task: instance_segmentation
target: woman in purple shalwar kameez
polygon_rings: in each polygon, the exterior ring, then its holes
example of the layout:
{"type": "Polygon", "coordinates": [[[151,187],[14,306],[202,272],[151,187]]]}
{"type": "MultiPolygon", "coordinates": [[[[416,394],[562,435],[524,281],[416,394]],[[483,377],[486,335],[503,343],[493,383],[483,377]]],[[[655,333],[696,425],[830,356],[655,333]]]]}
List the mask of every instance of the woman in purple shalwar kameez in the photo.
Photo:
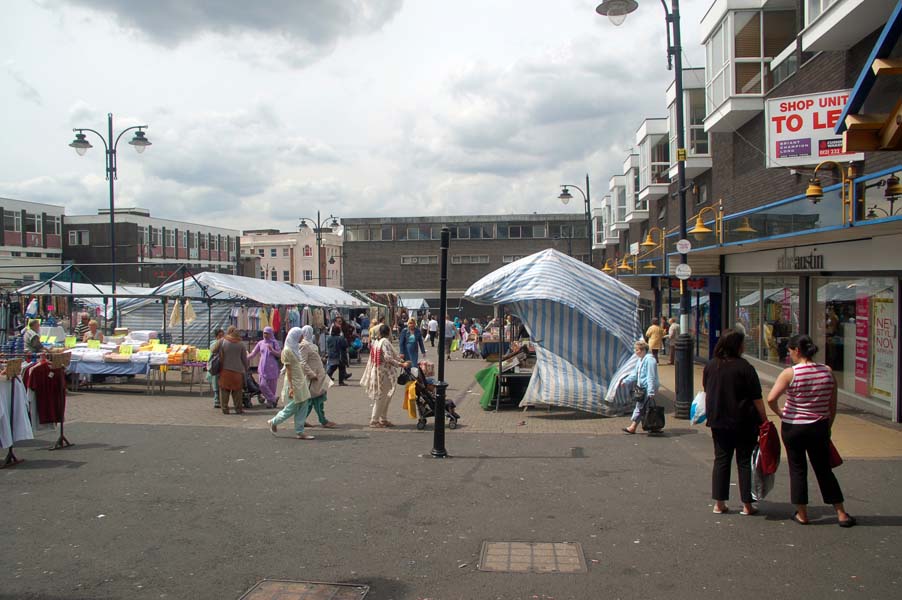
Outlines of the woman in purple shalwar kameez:
{"type": "Polygon", "coordinates": [[[278,379],[281,367],[279,360],[281,350],[279,342],[274,338],[274,331],[270,326],[263,329],[263,339],[259,341],[252,352],[248,355],[248,359],[260,355],[258,367],[259,385],[267,408],[275,408],[278,402],[277,389],[278,379]]]}

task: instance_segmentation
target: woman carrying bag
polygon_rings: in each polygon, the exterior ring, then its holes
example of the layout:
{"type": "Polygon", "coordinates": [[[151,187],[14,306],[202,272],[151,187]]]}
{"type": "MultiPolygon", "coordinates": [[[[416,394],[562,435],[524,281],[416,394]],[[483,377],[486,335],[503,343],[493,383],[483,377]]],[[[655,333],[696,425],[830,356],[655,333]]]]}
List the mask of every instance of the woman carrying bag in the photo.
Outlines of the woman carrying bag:
{"type": "Polygon", "coordinates": [[[808,335],[795,335],[788,340],[788,355],[794,364],[779,375],[768,397],[768,406],[782,419],[781,434],[786,451],[790,480],[790,497],[797,510],[791,518],[798,524],[805,525],[809,523],[808,515],[807,460],[811,462],[824,502],[833,505],[837,515],[839,527],[853,527],[857,521],[845,511],[843,493],[830,465],[831,445],[831,431],[837,408],[837,384],[831,368],[812,360],[818,349],[808,335]],[[782,410],[778,407],[778,400],[786,392],[787,399],[782,410]]]}
{"type": "Polygon", "coordinates": [[[648,354],[649,346],[645,341],[639,340],[634,345],[635,353],[638,358],[638,364],[635,372],[623,379],[621,385],[635,384],[636,388],[635,397],[635,407],[631,417],[631,424],[622,430],[628,434],[635,434],[637,429],[645,414],[651,399],[652,403],[658,389],[659,382],[656,360],[648,354]]]}

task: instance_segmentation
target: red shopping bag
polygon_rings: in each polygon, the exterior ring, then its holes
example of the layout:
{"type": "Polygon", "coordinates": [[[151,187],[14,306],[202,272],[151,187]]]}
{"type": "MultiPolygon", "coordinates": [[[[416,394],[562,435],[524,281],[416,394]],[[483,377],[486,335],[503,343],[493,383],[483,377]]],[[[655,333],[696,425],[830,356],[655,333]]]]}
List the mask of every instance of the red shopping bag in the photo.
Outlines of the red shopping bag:
{"type": "Polygon", "coordinates": [[[780,462],[781,452],[781,445],[777,430],[774,424],[768,420],[761,424],[759,428],[759,439],[760,455],[759,460],[763,476],[773,474],[777,471],[780,462]]]}
{"type": "Polygon", "coordinates": [[[841,456],[838,452],[831,439],[829,447],[829,465],[831,469],[835,468],[843,464],[843,460],[841,456]]]}

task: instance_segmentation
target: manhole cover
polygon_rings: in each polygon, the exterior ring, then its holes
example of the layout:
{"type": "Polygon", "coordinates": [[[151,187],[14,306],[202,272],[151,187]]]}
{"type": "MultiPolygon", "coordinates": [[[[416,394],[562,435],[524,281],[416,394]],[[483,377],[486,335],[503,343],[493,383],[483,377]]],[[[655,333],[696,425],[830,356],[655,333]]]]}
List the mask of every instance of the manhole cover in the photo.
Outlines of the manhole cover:
{"type": "Polygon", "coordinates": [[[276,580],[264,580],[259,582],[243,595],[239,600],[362,600],[368,593],[369,587],[364,585],[300,581],[276,580]]]}
{"type": "Polygon", "coordinates": [[[534,542],[483,542],[478,570],[482,571],[528,573],[578,573],[587,571],[581,544],[573,542],[552,543],[534,542]]]}

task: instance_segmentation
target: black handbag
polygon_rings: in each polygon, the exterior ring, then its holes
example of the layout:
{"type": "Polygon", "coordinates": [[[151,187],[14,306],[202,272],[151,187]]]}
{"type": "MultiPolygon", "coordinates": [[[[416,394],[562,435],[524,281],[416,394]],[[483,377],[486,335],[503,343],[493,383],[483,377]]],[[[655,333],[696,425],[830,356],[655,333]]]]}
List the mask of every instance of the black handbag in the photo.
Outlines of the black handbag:
{"type": "Polygon", "coordinates": [[[656,405],[653,397],[649,397],[646,404],[646,408],[642,422],[643,431],[654,433],[660,432],[665,427],[665,416],[663,407],[656,405]]]}
{"type": "Polygon", "coordinates": [[[220,347],[217,353],[211,357],[208,368],[208,372],[213,376],[217,376],[221,373],[222,367],[222,347],[220,343],[220,347]]]}

